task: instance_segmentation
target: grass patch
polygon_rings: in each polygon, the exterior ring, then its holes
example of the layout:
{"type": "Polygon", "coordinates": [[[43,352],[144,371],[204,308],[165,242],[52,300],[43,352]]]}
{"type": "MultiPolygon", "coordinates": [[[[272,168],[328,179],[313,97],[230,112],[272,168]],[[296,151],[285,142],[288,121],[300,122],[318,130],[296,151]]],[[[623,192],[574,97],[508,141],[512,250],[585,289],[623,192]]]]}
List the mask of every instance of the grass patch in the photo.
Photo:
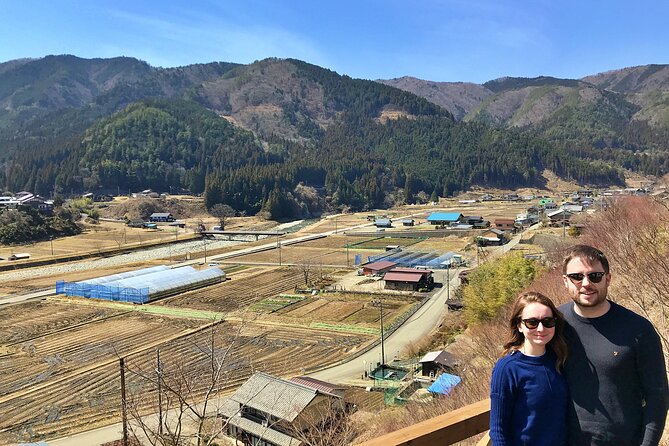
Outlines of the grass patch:
{"type": "Polygon", "coordinates": [[[310,328],[325,329],[335,331],[348,332],[353,333],[373,335],[379,335],[380,331],[379,329],[367,327],[361,327],[356,325],[338,324],[333,324],[314,322],[309,325],[310,328]]]}
{"type": "Polygon", "coordinates": [[[270,298],[254,303],[250,308],[251,311],[270,313],[280,310],[288,306],[304,300],[307,296],[287,294],[281,294],[276,297],[270,298]]]}

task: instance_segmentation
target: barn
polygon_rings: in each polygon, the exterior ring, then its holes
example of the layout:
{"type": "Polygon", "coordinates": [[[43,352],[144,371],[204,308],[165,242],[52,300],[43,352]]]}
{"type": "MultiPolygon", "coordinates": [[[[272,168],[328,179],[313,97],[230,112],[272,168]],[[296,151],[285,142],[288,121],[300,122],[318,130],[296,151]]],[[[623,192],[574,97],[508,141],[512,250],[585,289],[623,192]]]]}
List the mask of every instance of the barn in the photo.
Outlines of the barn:
{"type": "Polygon", "coordinates": [[[389,289],[403,291],[418,291],[421,289],[430,289],[434,287],[433,271],[413,268],[403,268],[394,268],[385,274],[384,278],[385,284],[385,289],[389,289]]]}

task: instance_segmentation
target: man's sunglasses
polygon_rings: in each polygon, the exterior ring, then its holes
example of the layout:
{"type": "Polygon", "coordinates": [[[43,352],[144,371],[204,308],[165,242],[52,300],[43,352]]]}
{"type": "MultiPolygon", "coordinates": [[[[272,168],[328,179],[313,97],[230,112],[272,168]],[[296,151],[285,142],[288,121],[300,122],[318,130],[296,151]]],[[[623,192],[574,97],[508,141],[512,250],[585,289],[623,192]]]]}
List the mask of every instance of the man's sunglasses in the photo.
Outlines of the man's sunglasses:
{"type": "Polygon", "coordinates": [[[522,319],[523,324],[529,329],[536,329],[540,322],[544,328],[551,328],[555,327],[557,322],[557,318],[553,317],[547,317],[540,319],[534,318],[522,319]]]}
{"type": "Polygon", "coordinates": [[[603,278],[606,274],[605,272],[591,272],[586,274],[580,273],[574,273],[566,274],[566,276],[570,278],[573,282],[581,282],[587,274],[587,276],[589,281],[593,283],[600,283],[603,278]]]}

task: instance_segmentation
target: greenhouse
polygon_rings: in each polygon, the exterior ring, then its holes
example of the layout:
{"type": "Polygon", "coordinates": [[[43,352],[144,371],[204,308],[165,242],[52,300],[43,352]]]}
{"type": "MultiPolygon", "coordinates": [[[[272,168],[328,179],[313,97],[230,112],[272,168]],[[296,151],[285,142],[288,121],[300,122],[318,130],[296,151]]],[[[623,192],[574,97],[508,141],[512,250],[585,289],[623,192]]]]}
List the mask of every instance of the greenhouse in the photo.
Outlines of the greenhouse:
{"type": "Polygon", "coordinates": [[[218,268],[211,268],[203,270],[197,270],[190,266],[176,268],[162,267],[149,268],[77,282],[57,281],[56,286],[56,293],[71,296],[137,303],[142,304],[168,296],[214,284],[225,280],[225,273],[218,268]]]}

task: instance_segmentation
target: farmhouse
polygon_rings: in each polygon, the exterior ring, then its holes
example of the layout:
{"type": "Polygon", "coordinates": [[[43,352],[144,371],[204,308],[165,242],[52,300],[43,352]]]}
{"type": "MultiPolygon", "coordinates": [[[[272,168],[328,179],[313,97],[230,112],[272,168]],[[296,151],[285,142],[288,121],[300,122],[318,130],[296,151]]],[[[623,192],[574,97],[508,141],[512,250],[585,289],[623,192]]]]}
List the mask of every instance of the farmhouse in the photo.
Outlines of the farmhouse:
{"type": "Polygon", "coordinates": [[[461,213],[460,213],[433,212],[427,219],[428,222],[433,225],[444,226],[448,226],[456,222],[460,221],[463,217],[461,213]]]}
{"type": "Polygon", "coordinates": [[[175,220],[174,216],[170,213],[154,213],[149,217],[149,221],[154,222],[171,222],[175,221],[175,220]]]}
{"type": "Polygon", "coordinates": [[[365,276],[379,275],[391,270],[392,269],[397,266],[397,263],[386,260],[382,260],[377,262],[371,263],[363,266],[362,271],[365,276]]]}
{"type": "Polygon", "coordinates": [[[489,245],[500,245],[504,244],[506,240],[505,236],[505,232],[499,229],[494,228],[484,232],[476,238],[477,243],[484,246],[489,245]]]}
{"type": "Polygon", "coordinates": [[[399,267],[393,269],[385,274],[384,278],[385,284],[385,289],[389,289],[403,291],[417,291],[424,288],[430,289],[434,286],[433,271],[411,268],[403,268],[399,267]]]}
{"type": "Polygon", "coordinates": [[[494,222],[494,227],[497,229],[505,231],[511,231],[515,230],[515,220],[513,219],[495,219],[494,222]]]}
{"type": "Polygon", "coordinates": [[[229,398],[224,402],[220,413],[227,422],[227,430],[229,435],[245,444],[269,446],[298,446],[303,443],[292,435],[307,426],[316,426],[325,421],[325,417],[334,410],[344,410],[344,404],[342,398],[336,395],[299,382],[285,380],[257,371],[229,398]]]}

